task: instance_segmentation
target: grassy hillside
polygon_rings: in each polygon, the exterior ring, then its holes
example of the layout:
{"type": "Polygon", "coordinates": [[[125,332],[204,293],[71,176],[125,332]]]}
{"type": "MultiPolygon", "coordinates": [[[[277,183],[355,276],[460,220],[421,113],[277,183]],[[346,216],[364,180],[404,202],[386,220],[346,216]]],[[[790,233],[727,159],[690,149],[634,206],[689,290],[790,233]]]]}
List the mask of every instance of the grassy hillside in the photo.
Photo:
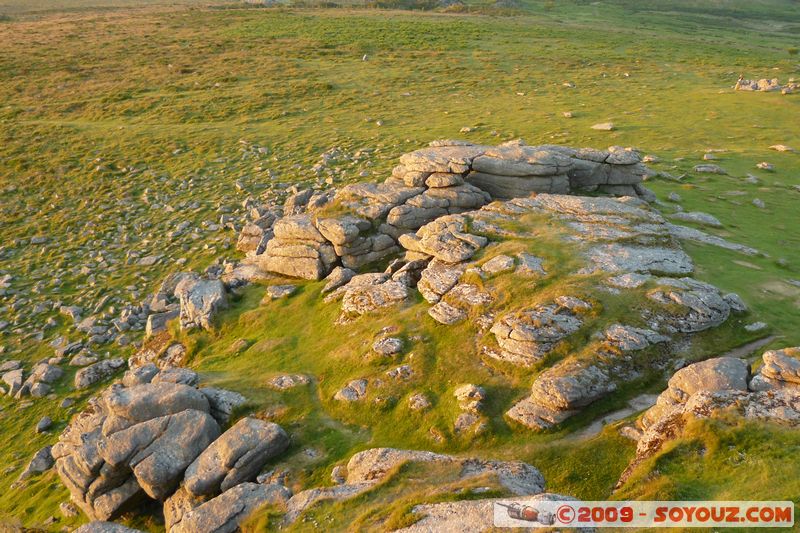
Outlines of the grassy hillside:
{"type": "MultiPolygon", "coordinates": [[[[677,191],[684,209],[710,212],[724,224],[717,234],[763,251],[756,257],[687,244],[701,278],[742,296],[753,310],[750,319],[767,321],[780,346],[800,344],[800,233],[800,154],[768,149],[782,143],[800,150],[800,95],[734,93],[730,88],[738,76],[800,78],[800,57],[791,53],[800,39],[800,9],[791,1],[529,2],[515,17],[365,10],[217,9],[176,5],[128,9],[121,3],[97,0],[112,9],[71,9],[89,3],[0,2],[0,71],[0,274],[13,273],[13,287],[27,299],[20,313],[11,297],[0,298],[0,321],[12,322],[0,338],[6,357],[35,361],[52,353],[46,342],[72,328],[57,311],[29,312],[36,302],[115,296],[121,303],[143,297],[171,269],[204,267],[220,256],[235,257],[233,231],[207,229],[227,213],[240,214],[243,199],[326,181],[311,169],[322,153],[336,146],[346,155],[361,151],[368,155],[339,161],[333,184],[386,177],[400,154],[442,136],[492,144],[520,136],[530,144],[554,143],[581,146],[632,145],[661,159],[654,167],[683,180],[655,179],[648,184],[672,213],[667,194],[677,191]],[[699,175],[691,171],[711,149],[729,175],[699,175]],[[162,256],[155,266],[140,266],[129,253],[162,256]],[[50,238],[46,248],[16,243],[38,235],[50,238]],[[57,323],[37,341],[38,324],[50,315],[57,323]],[[593,123],[614,121],[614,132],[592,131],[593,123]],[[181,221],[198,230],[169,235],[181,221]],[[774,172],[755,169],[761,160],[773,163],[774,172]]],[[[269,371],[307,371],[345,375],[358,361],[331,359],[331,307],[318,306],[314,284],[290,301],[258,306],[263,288],[253,287],[225,317],[218,332],[189,337],[194,364],[209,380],[254,393],[257,404],[285,409],[276,415],[298,438],[288,462],[301,473],[297,481],[318,483],[328,478],[329,466],[370,445],[431,447],[414,422],[374,412],[367,425],[328,404],[333,381],[278,397],[263,385],[269,371]],[[242,356],[226,350],[239,337],[254,342],[242,356]],[[320,460],[304,459],[303,450],[312,445],[324,451],[320,460]],[[284,324],[287,313],[303,314],[308,321],[284,324]]],[[[534,438],[504,428],[497,408],[499,436],[444,443],[442,450],[527,460],[542,469],[551,488],[586,498],[605,497],[632,453],[632,445],[610,431],[586,442],[557,440],[590,419],[579,419],[559,433],[534,438]]],[[[0,516],[30,526],[42,524],[68,495],[51,471],[15,489],[8,489],[34,450],[55,441],[57,433],[93,390],[70,409],[59,409],[60,399],[41,399],[28,408],[11,399],[0,398],[0,464],[12,467],[0,473],[0,516]],[[46,413],[56,419],[56,432],[33,436],[33,426],[46,413]]],[[[423,324],[420,333],[431,339],[420,354],[442,364],[435,372],[434,392],[452,401],[445,375],[462,367],[459,355],[469,350],[459,333],[423,324]]],[[[746,470],[732,470],[708,478],[708,495],[722,494],[720,487],[748,479],[746,470]]],[[[343,348],[362,349],[368,333],[355,326],[343,348]]],[[[780,473],[786,453],[759,464],[764,473],[780,473]]],[[[500,399],[520,394],[529,384],[523,381],[495,391],[500,399]]],[[[127,357],[133,349],[110,345],[97,350],[127,357]]],[[[676,487],[700,473],[692,470],[675,474],[676,487]]],[[[348,524],[358,510],[344,508],[337,524],[348,524]]],[[[743,438],[756,454],[763,444],[743,438]]],[[[464,381],[477,370],[464,366],[464,381]]],[[[80,521],[63,519],[54,529],[80,521]]],[[[71,391],[66,378],[58,393],[71,391]]],[[[665,489],[659,496],[687,493],[665,489]]]]}

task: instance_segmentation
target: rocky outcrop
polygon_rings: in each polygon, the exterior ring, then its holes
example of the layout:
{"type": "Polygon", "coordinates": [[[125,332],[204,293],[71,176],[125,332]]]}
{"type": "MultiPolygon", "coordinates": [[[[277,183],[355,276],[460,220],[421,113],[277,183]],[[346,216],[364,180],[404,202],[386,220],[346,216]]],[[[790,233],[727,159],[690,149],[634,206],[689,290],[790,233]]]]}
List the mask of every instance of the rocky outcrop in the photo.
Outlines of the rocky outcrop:
{"type": "Polygon", "coordinates": [[[763,353],[763,364],[748,386],[751,391],[764,391],[795,387],[800,388],[800,347],[792,347],[779,350],[771,350],[763,353]]]}
{"type": "MultiPolygon", "coordinates": [[[[241,395],[218,389],[197,389],[197,374],[185,368],[158,369],[154,363],[146,363],[130,370],[121,381],[91,400],[87,408],[73,419],[52,448],[56,471],[77,505],[92,519],[108,520],[149,500],[165,501],[183,483],[192,495],[208,498],[227,493],[256,476],[267,460],[282,452],[288,444],[288,436],[278,425],[246,417],[220,436],[220,423],[224,423],[234,407],[245,401],[241,395]]],[[[235,529],[237,518],[253,507],[247,504],[227,515],[219,510],[218,501],[193,519],[203,523],[219,523],[218,527],[235,529]]],[[[262,494],[259,489],[253,493],[252,502],[268,501],[272,496],[262,494]]]]}
{"type": "Polygon", "coordinates": [[[103,521],[94,521],[87,524],[85,524],[76,529],[74,533],[141,533],[140,530],[135,529],[111,522],[103,521]]]}
{"type": "Polygon", "coordinates": [[[676,372],[669,381],[667,390],[660,395],[655,405],[644,414],[641,419],[641,425],[645,428],[654,423],[667,414],[681,407],[697,392],[746,391],[749,374],[749,368],[746,362],[740,359],[728,357],[710,359],[691,365],[676,372]]]}
{"type": "Polygon", "coordinates": [[[285,504],[292,493],[285,487],[277,484],[260,484],[247,482],[239,484],[227,490],[220,495],[198,505],[190,503],[180,510],[174,508],[168,518],[168,533],[193,533],[200,532],[231,533],[238,530],[241,522],[257,509],[267,504],[285,504]]]}
{"type": "Polygon", "coordinates": [[[179,282],[175,289],[175,294],[180,300],[180,315],[181,327],[186,329],[196,327],[210,330],[213,316],[221,309],[227,307],[227,296],[225,287],[222,281],[214,279],[196,279],[188,278],[179,282]]]}
{"type": "Polygon", "coordinates": [[[641,463],[661,450],[666,442],[680,437],[688,421],[694,418],[719,418],[724,416],[726,420],[742,419],[772,423],[792,427],[800,427],[800,383],[796,379],[794,372],[800,365],[800,348],[788,348],[763,353],[764,364],[759,374],[749,380],[749,365],[740,359],[725,357],[711,359],[690,365],[676,372],[669,381],[668,387],[658,398],[656,404],[643,414],[637,422],[643,431],[638,440],[636,455],[621,476],[616,487],[622,486],[641,463]]]}
{"type": "Polygon", "coordinates": [[[202,452],[186,470],[184,484],[186,490],[197,497],[223,492],[241,483],[254,480],[268,460],[282,453],[289,446],[289,437],[281,427],[276,424],[252,418],[243,418],[223,434],[202,452]]]}
{"type": "Polygon", "coordinates": [[[775,92],[779,91],[783,94],[791,94],[800,90],[800,83],[795,82],[793,78],[786,84],[782,86],[777,78],[770,79],[748,80],[740,77],[735,84],[734,89],[740,91],[750,91],[775,92]]]}
{"type": "MultiPolygon", "coordinates": [[[[563,306],[556,303],[538,306],[530,310],[504,315],[496,321],[490,331],[494,334],[501,352],[491,354],[496,358],[523,366],[530,366],[543,358],[559,342],[578,330],[581,326],[580,308],[563,306]]],[[[590,309],[591,305],[584,302],[584,309],[590,309]]]]}
{"type": "Polygon", "coordinates": [[[528,146],[519,141],[494,147],[455,141],[435,141],[429,147],[403,155],[399,164],[385,182],[348,185],[336,192],[332,199],[298,209],[284,207],[282,219],[274,209],[249,222],[240,233],[238,248],[248,254],[248,261],[265,271],[298,278],[317,280],[326,276],[337,267],[356,269],[399,253],[403,248],[452,262],[464,261],[484,244],[480,236],[468,236],[464,219],[452,218],[438,223],[448,232],[430,228],[421,234],[417,231],[431,222],[477,209],[495,199],[508,199],[542,192],[566,194],[582,190],[650,198],[652,194],[640,185],[646,171],[636,151],[613,146],[607,151],[549,146],[528,146]],[[442,240],[426,238],[427,234],[443,236],[442,240]]]}

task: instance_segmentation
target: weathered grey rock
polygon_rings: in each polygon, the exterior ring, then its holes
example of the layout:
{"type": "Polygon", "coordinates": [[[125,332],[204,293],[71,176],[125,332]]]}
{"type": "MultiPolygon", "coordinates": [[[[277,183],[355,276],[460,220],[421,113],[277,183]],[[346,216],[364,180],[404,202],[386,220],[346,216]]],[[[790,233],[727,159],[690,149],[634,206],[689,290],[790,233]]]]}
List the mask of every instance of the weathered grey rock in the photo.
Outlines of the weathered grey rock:
{"type": "Polygon", "coordinates": [[[763,364],[748,386],[751,391],[767,391],[791,387],[796,388],[800,391],[800,348],[791,347],[778,350],[770,350],[763,354],[763,364]]]}
{"type": "Polygon", "coordinates": [[[350,269],[341,267],[336,267],[325,279],[327,282],[322,291],[322,293],[328,293],[348,283],[356,274],[356,272],[350,269]]]}
{"type": "Polygon", "coordinates": [[[728,293],[723,296],[723,298],[728,305],[731,311],[738,314],[743,314],[748,312],[748,308],[746,304],[743,300],[738,294],[734,293],[728,293]]]}
{"type": "Polygon", "coordinates": [[[273,234],[271,227],[274,223],[276,219],[274,214],[270,213],[252,222],[245,224],[240,233],[236,246],[237,250],[247,253],[251,253],[255,255],[263,253],[267,242],[272,238],[273,234]]]}
{"type": "Polygon", "coordinates": [[[769,378],[791,383],[800,384],[800,348],[794,347],[777,350],[771,350],[764,353],[763,356],[764,365],[760,369],[761,374],[769,378]]]}
{"type": "Polygon", "coordinates": [[[78,370],[74,377],[74,385],[76,389],[85,389],[98,382],[108,378],[125,365],[124,359],[111,359],[109,360],[104,360],[78,370]]]}
{"type": "Polygon", "coordinates": [[[6,372],[2,377],[2,381],[8,386],[8,390],[7,394],[10,396],[15,396],[21,388],[23,383],[24,370],[20,368],[6,372]]]}
{"type": "Polygon", "coordinates": [[[204,329],[210,329],[212,325],[212,320],[217,311],[227,307],[227,296],[224,285],[220,280],[199,280],[186,279],[178,283],[175,290],[175,295],[180,299],[180,310],[181,328],[187,328],[200,327],[204,329]]]}
{"type": "Polygon", "coordinates": [[[297,285],[272,285],[267,288],[267,296],[271,299],[276,299],[285,298],[293,294],[297,289],[297,285]]]}
{"type": "Polygon", "coordinates": [[[151,362],[138,367],[132,368],[125,373],[122,379],[122,384],[126,387],[131,387],[138,385],[150,383],[155,376],[159,373],[159,369],[155,364],[151,362]]]}
{"type": "Polygon", "coordinates": [[[494,257],[482,265],[481,269],[485,272],[492,275],[513,270],[515,265],[515,262],[513,258],[505,255],[500,255],[494,257]]]}
{"type": "Polygon", "coordinates": [[[522,252],[517,255],[519,263],[515,271],[517,274],[525,276],[545,276],[546,272],[543,266],[543,261],[541,258],[525,252],[522,252]]]}
{"type": "Polygon", "coordinates": [[[421,393],[416,393],[410,396],[408,401],[409,407],[412,411],[422,411],[427,409],[431,406],[431,402],[425,394],[421,393]]]}
{"type": "Polygon", "coordinates": [[[376,354],[384,356],[392,356],[400,353],[403,348],[403,339],[396,337],[384,337],[375,341],[372,346],[372,349],[376,354]]]}
{"type": "MultiPolygon", "coordinates": [[[[664,444],[682,435],[687,422],[693,418],[710,418],[722,417],[727,421],[732,416],[745,420],[773,423],[795,428],[800,426],[800,396],[795,389],[786,389],[750,392],[740,390],[722,389],[720,390],[700,390],[692,394],[685,402],[659,412],[657,417],[650,418],[637,444],[636,455],[618,480],[617,487],[622,486],[641,463],[661,450],[664,444]]],[[[654,414],[655,407],[646,412],[646,416],[654,414]]],[[[667,394],[666,390],[660,398],[667,394]]]]}
{"type": "Polygon", "coordinates": [[[326,487],[314,488],[302,491],[292,496],[288,501],[286,505],[286,513],[284,516],[284,523],[289,524],[293,523],[304,511],[320,501],[333,500],[342,500],[354,497],[371,489],[376,483],[372,481],[365,482],[341,484],[331,487],[326,487]]]}
{"type": "Polygon", "coordinates": [[[51,452],[52,448],[51,446],[45,446],[45,447],[37,451],[26,466],[16,481],[18,483],[28,478],[33,475],[44,472],[52,468],[54,464],[54,460],[51,452]]]}
{"type": "Polygon", "coordinates": [[[464,321],[468,317],[465,311],[446,302],[440,301],[434,305],[428,310],[428,314],[435,320],[440,323],[446,325],[453,325],[464,321]]]}
{"type": "Polygon", "coordinates": [[[409,297],[408,288],[405,284],[391,280],[387,280],[381,283],[357,285],[351,287],[352,281],[346,287],[342,300],[342,316],[354,318],[404,301],[409,297]]]}
{"type": "MultiPolygon", "coordinates": [[[[442,532],[481,533],[495,529],[494,513],[495,503],[501,503],[508,504],[511,500],[499,498],[491,499],[473,499],[458,501],[415,505],[410,511],[421,518],[412,525],[396,530],[399,533],[421,533],[442,532]]],[[[550,493],[544,493],[531,496],[513,498],[513,501],[536,508],[537,502],[546,501],[555,501],[576,500],[568,496],[550,493]]],[[[577,531],[594,531],[593,528],[578,528],[577,531]]]]}
{"type": "Polygon", "coordinates": [[[441,298],[445,294],[453,288],[463,274],[465,269],[464,265],[453,265],[434,258],[422,272],[417,288],[425,300],[431,303],[437,303],[441,298]]]}
{"type": "Polygon", "coordinates": [[[753,248],[737,243],[732,242],[717,236],[702,231],[697,229],[673,224],[667,224],[667,228],[672,235],[678,239],[687,240],[735,251],[748,255],[758,255],[759,251],[753,248]]]}
{"type": "Polygon", "coordinates": [[[703,164],[694,166],[694,172],[701,173],[724,174],[728,173],[718,165],[712,164],[703,164]]]}
{"type": "Polygon", "coordinates": [[[463,410],[478,412],[482,409],[483,404],[482,403],[486,398],[486,392],[484,388],[473,384],[466,384],[458,387],[453,393],[459,404],[459,407],[463,410]]]}
{"type": "Polygon", "coordinates": [[[699,212],[679,212],[671,215],[671,217],[679,220],[692,222],[704,225],[718,228],[722,227],[722,223],[715,217],[707,213],[699,212]]]}
{"type": "Polygon", "coordinates": [[[400,159],[400,164],[408,170],[422,172],[436,172],[462,174],[470,170],[473,159],[485,151],[486,147],[475,145],[452,145],[427,148],[404,154],[400,159]]]}
{"type": "Polygon", "coordinates": [[[608,327],[604,332],[606,340],[610,345],[625,352],[640,350],[644,349],[652,345],[668,341],[669,337],[660,334],[652,330],[619,324],[615,324],[608,327]]]}
{"type": "Polygon", "coordinates": [[[261,420],[247,417],[240,420],[224,433],[198,456],[185,472],[184,487],[191,493],[197,496],[209,495],[226,491],[242,482],[253,481],[266,462],[285,451],[289,444],[289,437],[279,425],[261,420]]]}
{"type": "Polygon", "coordinates": [[[400,465],[409,462],[451,464],[460,466],[462,478],[482,475],[489,473],[496,475],[500,484],[508,490],[517,495],[536,494],[543,490],[544,480],[540,472],[528,464],[517,461],[485,461],[477,459],[461,458],[427,451],[407,450],[388,448],[373,448],[353,455],[347,465],[347,484],[355,484],[379,480],[400,465]]]}
{"type": "Polygon", "coordinates": [[[731,390],[746,391],[748,386],[749,368],[748,364],[740,359],[729,357],[721,357],[707,360],[687,366],[675,373],[669,381],[667,390],[660,395],[655,405],[644,414],[641,420],[642,425],[646,427],[685,404],[693,394],[703,391],[712,392],[731,390]]]}
{"type": "Polygon", "coordinates": [[[345,387],[338,391],[334,396],[335,400],[347,402],[354,402],[363,399],[366,395],[367,387],[368,383],[366,379],[351,380],[345,387]]]}
{"type": "Polygon", "coordinates": [[[729,318],[731,310],[730,306],[717,288],[709,284],[689,278],[662,278],[658,280],[659,287],[648,292],[648,298],[664,305],[665,309],[661,319],[671,329],[686,333],[698,332],[718,326],[729,318]],[[682,312],[674,312],[676,304],[682,312]]]}
{"type": "Polygon", "coordinates": [[[220,433],[219,425],[208,413],[190,409],[148,420],[110,434],[98,443],[98,453],[107,464],[116,467],[124,465],[131,468],[137,483],[145,493],[153,499],[162,500],[172,493],[183,476],[185,470],[192,462],[220,433]]]}
{"type": "Polygon", "coordinates": [[[278,390],[287,390],[302,385],[310,384],[310,379],[306,376],[302,374],[286,374],[280,375],[274,377],[269,380],[269,385],[278,390]]]}
{"type": "Polygon", "coordinates": [[[231,533],[239,529],[239,524],[247,518],[253,511],[268,503],[283,504],[289,499],[291,493],[286,487],[276,484],[270,484],[242,483],[228,490],[216,497],[183,514],[178,522],[172,525],[169,533],[191,533],[202,532],[231,533]]]}
{"type": "Polygon", "coordinates": [[[530,366],[539,360],[552,350],[556,344],[578,330],[582,323],[581,319],[570,310],[558,305],[547,305],[536,307],[530,310],[504,315],[497,320],[490,330],[494,335],[502,352],[494,356],[498,358],[524,366],[530,366]]]}
{"type": "Polygon", "coordinates": [[[165,368],[152,377],[150,383],[171,383],[195,386],[199,383],[199,377],[197,373],[187,368],[165,368]]]}
{"type": "Polygon", "coordinates": [[[407,250],[431,256],[448,263],[459,263],[470,258],[481,248],[486,245],[488,241],[485,237],[471,234],[467,231],[468,225],[468,219],[461,215],[449,215],[440,218],[420,228],[415,235],[407,234],[401,236],[399,242],[407,250]]]}
{"type": "Polygon", "coordinates": [[[206,387],[198,390],[206,397],[210,407],[210,414],[222,425],[227,424],[234,410],[245,404],[247,400],[244,396],[236,392],[218,388],[206,387]]]}
{"type": "Polygon", "coordinates": [[[45,416],[38,422],[35,429],[37,433],[41,433],[45,432],[51,428],[53,424],[52,418],[45,416]]]}
{"type": "Polygon", "coordinates": [[[209,402],[204,394],[191,386],[175,383],[163,382],[138,385],[127,388],[117,385],[109,387],[102,396],[108,415],[103,424],[103,434],[108,435],[139,423],[167,415],[175,414],[185,410],[193,410],[205,412],[210,412],[209,402]]]}
{"type": "Polygon", "coordinates": [[[514,405],[506,414],[509,418],[531,429],[545,429],[560,423],[580,409],[615,390],[617,386],[605,368],[579,360],[567,359],[542,373],[533,383],[530,396],[514,405]]]}
{"type": "Polygon", "coordinates": [[[90,399],[88,406],[71,421],[52,449],[58,475],[69,490],[73,500],[90,518],[106,520],[135,507],[148,498],[164,499],[174,490],[188,466],[220,434],[219,425],[208,413],[210,407],[205,395],[190,386],[162,382],[141,384],[127,388],[118,383],[110,387],[100,396],[90,399]]]}
{"type": "Polygon", "coordinates": [[[20,361],[16,360],[8,360],[0,363],[0,373],[4,373],[19,369],[21,365],[20,361]]]}
{"type": "Polygon", "coordinates": [[[591,247],[586,254],[587,258],[593,265],[584,271],[588,273],[599,271],[612,273],[639,272],[668,275],[684,275],[692,273],[694,269],[691,258],[683,251],[675,248],[653,247],[619,244],[614,243],[591,247]]]}

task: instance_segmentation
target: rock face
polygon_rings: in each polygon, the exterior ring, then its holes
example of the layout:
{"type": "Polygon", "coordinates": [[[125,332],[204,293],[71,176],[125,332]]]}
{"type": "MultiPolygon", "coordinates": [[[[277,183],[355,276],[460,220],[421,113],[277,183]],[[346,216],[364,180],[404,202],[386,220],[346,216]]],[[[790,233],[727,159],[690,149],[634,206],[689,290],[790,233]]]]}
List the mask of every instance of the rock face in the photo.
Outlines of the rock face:
{"type": "Polygon", "coordinates": [[[771,350],[763,353],[763,365],[749,383],[750,390],[757,391],[775,390],[790,387],[800,387],[800,348],[794,347],[780,350],[771,350]]]}
{"type": "Polygon", "coordinates": [[[273,484],[241,483],[226,491],[220,495],[181,514],[171,516],[168,532],[173,533],[192,533],[201,532],[230,533],[238,530],[240,522],[261,506],[271,503],[276,504],[283,504],[288,500],[291,494],[287,488],[281,485],[273,484]]]}
{"type": "Polygon", "coordinates": [[[759,374],[749,380],[749,365],[742,360],[726,357],[711,359],[691,365],[676,372],[670,380],[667,388],[659,397],[655,405],[643,414],[637,422],[644,430],[638,441],[636,455],[620,478],[617,487],[623,485],[639,464],[658,452],[665,443],[680,436],[688,421],[693,418],[714,418],[722,416],[762,421],[792,427],[800,427],[800,382],[794,373],[800,366],[800,348],[785,349],[765,352],[763,356],[764,363],[759,374]]]}
{"type": "MultiPolygon", "coordinates": [[[[495,199],[509,199],[542,192],[565,194],[582,190],[617,195],[652,197],[641,184],[646,171],[637,152],[627,148],[613,147],[606,151],[555,146],[528,146],[519,141],[494,147],[477,145],[458,141],[435,141],[429,147],[403,155],[399,164],[385,182],[349,185],[339,190],[330,202],[304,205],[303,209],[284,209],[284,217],[280,218],[272,211],[248,223],[240,234],[238,248],[248,254],[248,261],[265,271],[292,277],[315,280],[321,279],[337,268],[356,269],[401,252],[401,246],[408,249],[420,248],[419,252],[451,262],[463,261],[483,245],[480,237],[468,237],[461,219],[439,222],[449,226],[449,236],[438,243],[417,232],[417,239],[408,236],[437,219],[477,209],[495,199]],[[329,206],[334,206],[335,216],[327,215],[329,206]]],[[[430,228],[427,233],[442,233],[430,228]]]]}
{"type": "Polygon", "coordinates": [[[196,389],[197,377],[191,370],[179,368],[159,369],[151,362],[128,371],[121,383],[114,384],[89,402],[88,408],[73,419],[51,450],[57,473],[70,492],[73,500],[92,519],[107,520],[150,499],[163,501],[169,497],[182,482],[198,495],[213,496],[254,478],[267,459],[283,451],[288,444],[288,435],[277,425],[249,418],[243,419],[220,437],[220,422],[226,420],[234,406],[244,401],[241,395],[217,389],[196,389]]]}
{"type": "Polygon", "coordinates": [[[225,491],[243,482],[253,480],[267,461],[285,451],[289,444],[289,437],[281,427],[276,424],[252,418],[243,418],[223,434],[199,455],[187,469],[185,475],[184,487],[194,496],[203,496],[225,491]]]}
{"type": "Polygon", "coordinates": [[[99,398],[93,399],[86,410],[78,415],[64,431],[53,449],[57,472],[71,493],[73,499],[90,518],[105,520],[113,517],[141,501],[146,495],[154,499],[163,499],[172,492],[182,478],[184,471],[203,449],[219,435],[219,426],[209,413],[208,403],[204,396],[193,388],[177,384],[159,383],[140,385],[127,389],[119,385],[112,386],[99,398]]]}
{"type": "Polygon", "coordinates": [[[544,357],[560,341],[578,330],[583,322],[571,309],[556,304],[539,306],[527,311],[506,315],[495,322],[490,331],[494,334],[501,351],[496,357],[508,361],[524,366],[530,366],[544,357]]]}
{"type": "Polygon", "coordinates": [[[74,385],[76,389],[83,389],[88,387],[111,376],[115,372],[124,366],[125,362],[121,359],[111,359],[98,362],[83,368],[76,373],[74,379],[74,385]]]}
{"type": "Polygon", "coordinates": [[[646,412],[641,421],[644,428],[655,422],[666,414],[686,403],[692,395],[698,392],[716,392],[729,390],[746,391],[749,374],[748,365],[742,359],[728,357],[710,359],[691,365],[676,372],[669,381],[667,390],[660,395],[655,405],[646,412]]]}
{"type": "Polygon", "coordinates": [[[227,297],[224,284],[219,280],[206,280],[189,278],[183,280],[176,285],[175,294],[180,300],[180,319],[182,328],[192,328],[196,327],[210,329],[213,316],[219,310],[227,307],[227,297]]]}

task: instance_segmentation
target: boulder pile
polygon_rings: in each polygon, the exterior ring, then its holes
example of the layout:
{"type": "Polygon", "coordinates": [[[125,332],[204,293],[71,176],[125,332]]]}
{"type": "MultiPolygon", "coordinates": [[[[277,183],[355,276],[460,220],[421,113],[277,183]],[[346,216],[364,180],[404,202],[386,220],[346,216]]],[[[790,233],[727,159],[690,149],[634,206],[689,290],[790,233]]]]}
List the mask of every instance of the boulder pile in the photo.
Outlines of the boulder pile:
{"type": "MultiPolygon", "coordinates": [[[[345,186],[334,195],[320,196],[313,201],[302,202],[292,201],[291,209],[284,206],[282,218],[273,210],[261,210],[251,216],[258,216],[245,226],[240,236],[238,247],[249,255],[249,262],[265,271],[305,279],[322,279],[338,266],[349,269],[357,269],[413,247],[409,236],[430,222],[459,225],[458,218],[449,223],[446,217],[477,209],[495,199],[507,199],[527,196],[533,193],[569,193],[583,191],[652,198],[652,194],[641,185],[646,171],[637,152],[628,148],[612,147],[608,150],[574,149],[557,146],[528,146],[518,141],[494,147],[455,141],[436,141],[429,147],[403,155],[389,178],[382,183],[364,183],[345,186]]],[[[443,248],[458,241],[452,240],[439,246],[443,248]]]]}
{"type": "Polygon", "coordinates": [[[622,485],[630,476],[638,465],[661,450],[665,443],[680,436],[688,421],[693,418],[718,418],[726,415],[751,420],[765,421],[791,427],[800,427],[800,347],[768,351],[763,354],[763,364],[756,375],[751,375],[750,367],[746,361],[730,357],[714,358],[690,365],[676,372],[669,381],[668,387],[658,398],[656,404],[643,414],[636,423],[642,431],[638,439],[636,455],[619,480],[618,486],[622,485]]]}
{"type": "Polygon", "coordinates": [[[246,401],[240,394],[213,388],[199,388],[197,374],[185,368],[175,367],[158,368],[152,361],[131,368],[122,379],[91,400],[87,408],[72,420],[51,450],[57,473],[70,492],[72,499],[92,520],[108,520],[152,500],[163,502],[168,531],[233,531],[251,511],[267,502],[286,502],[290,493],[284,486],[252,484],[267,461],[281,454],[289,446],[289,436],[277,424],[250,417],[242,418],[225,431],[231,412],[246,401]]]}
{"type": "Polygon", "coordinates": [[[780,84],[777,78],[770,79],[748,80],[740,76],[733,89],[741,91],[751,91],[774,92],[779,91],[783,94],[792,94],[800,89],[800,83],[797,83],[794,79],[790,79],[788,83],[784,85],[780,84]]]}

